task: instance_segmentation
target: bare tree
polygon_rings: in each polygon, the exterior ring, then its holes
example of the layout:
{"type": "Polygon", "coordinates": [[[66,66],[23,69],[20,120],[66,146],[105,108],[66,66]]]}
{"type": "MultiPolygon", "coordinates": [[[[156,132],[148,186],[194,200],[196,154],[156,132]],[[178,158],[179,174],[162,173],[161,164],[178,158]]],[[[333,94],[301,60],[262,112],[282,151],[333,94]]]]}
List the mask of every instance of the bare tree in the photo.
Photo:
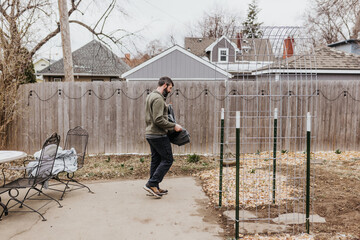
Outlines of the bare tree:
{"type": "Polygon", "coordinates": [[[305,16],[305,25],[313,41],[314,46],[318,46],[336,42],[342,40],[353,38],[357,39],[360,31],[360,5],[359,0],[313,0],[305,16]]]}
{"type": "Polygon", "coordinates": [[[190,36],[197,37],[201,37],[218,38],[224,35],[231,38],[235,37],[238,30],[241,25],[241,20],[240,16],[238,12],[228,10],[220,6],[215,5],[211,10],[205,11],[202,17],[189,32],[190,36]]]}
{"type": "Polygon", "coordinates": [[[166,44],[164,44],[161,40],[157,39],[151,41],[146,45],[145,50],[138,50],[137,52],[128,64],[128,65],[133,67],[138,65],[142,63],[159,54],[171,46],[174,45],[173,42],[171,42],[174,37],[172,36],[174,35],[170,35],[169,37],[171,41],[166,44]]]}
{"type": "MultiPolygon", "coordinates": [[[[3,147],[9,130],[9,124],[15,119],[17,102],[16,98],[17,90],[20,84],[28,82],[28,73],[32,66],[32,58],[37,51],[60,32],[60,26],[58,20],[58,14],[56,1],[52,0],[2,0],[0,3],[0,147],[3,147]]],[[[87,29],[99,39],[103,41],[106,39],[116,44],[121,44],[122,39],[131,34],[122,29],[117,29],[109,33],[104,30],[108,19],[113,10],[122,11],[116,0],[106,0],[102,1],[103,6],[107,3],[107,7],[95,25],[87,24],[86,22],[70,18],[76,13],[82,15],[86,15],[89,1],[84,2],[88,5],[82,4],[84,0],[69,0],[70,6],[68,13],[70,24],[77,24],[87,29]]],[[[95,0],[92,4],[96,4],[95,0]]]]}
{"type": "Polygon", "coordinates": [[[154,39],[156,40],[153,40],[147,44],[145,54],[147,54],[151,57],[153,57],[165,50],[167,47],[158,39],[154,39]]]}

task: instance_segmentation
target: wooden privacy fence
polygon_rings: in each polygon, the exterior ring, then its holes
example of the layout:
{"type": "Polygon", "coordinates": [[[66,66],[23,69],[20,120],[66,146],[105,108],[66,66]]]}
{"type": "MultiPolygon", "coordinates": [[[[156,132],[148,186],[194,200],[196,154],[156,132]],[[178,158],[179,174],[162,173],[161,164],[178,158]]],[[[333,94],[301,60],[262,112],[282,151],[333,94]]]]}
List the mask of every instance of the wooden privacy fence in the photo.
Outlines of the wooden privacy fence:
{"type": "MultiPolygon", "coordinates": [[[[145,139],[145,125],[144,118],[147,89],[156,89],[157,81],[150,82],[86,82],[64,83],[43,83],[22,85],[20,96],[23,100],[23,113],[13,126],[13,135],[9,137],[9,149],[21,149],[29,153],[33,153],[39,149],[44,139],[54,131],[61,135],[63,144],[68,129],[80,125],[89,131],[89,138],[88,153],[149,153],[150,149],[145,139]]],[[[222,102],[200,93],[206,88],[217,96],[224,93],[224,82],[200,82],[196,83],[186,82],[175,82],[175,88],[182,90],[174,94],[166,102],[173,103],[177,121],[191,133],[191,143],[181,147],[174,147],[174,153],[212,153],[216,148],[218,125],[217,109],[221,108],[222,102]]]]}
{"type": "MultiPolygon", "coordinates": [[[[204,153],[213,154],[219,152],[219,134],[220,110],[223,106],[230,111],[235,110],[240,106],[240,111],[255,112],[259,110],[270,112],[274,106],[279,107],[281,111],[278,115],[287,116],[303,115],[307,111],[311,111],[312,115],[316,116],[313,121],[313,135],[317,137],[312,150],[359,150],[358,143],[360,139],[360,109],[359,105],[360,97],[360,83],[356,81],[319,81],[317,85],[304,82],[269,84],[264,82],[182,81],[176,81],[173,93],[167,102],[173,104],[177,121],[191,133],[191,143],[182,147],[174,147],[174,153],[204,153]],[[301,95],[309,95],[317,101],[306,101],[295,96],[288,98],[277,105],[268,105],[269,98],[265,95],[279,90],[301,95]],[[256,104],[235,98],[224,97],[236,88],[239,94],[245,92],[250,93],[252,88],[256,97],[256,104]],[[263,90],[264,95],[254,91],[263,90]]],[[[21,115],[14,123],[12,127],[12,134],[8,139],[8,149],[23,150],[30,154],[40,149],[42,142],[53,132],[58,132],[62,138],[62,147],[68,129],[80,125],[89,131],[89,137],[88,153],[149,153],[150,149],[144,137],[144,107],[148,89],[152,90],[156,88],[157,81],[147,82],[100,82],[48,83],[29,84],[21,86],[19,96],[22,100],[21,115]]],[[[285,136],[300,135],[299,129],[304,129],[304,119],[300,118],[296,121],[286,118],[281,126],[280,133],[285,136]]],[[[254,126],[258,127],[256,134],[250,128],[244,131],[242,136],[271,137],[270,129],[261,128],[262,124],[267,127],[270,116],[269,112],[262,121],[258,120],[254,126]]],[[[289,149],[300,150],[304,148],[303,142],[284,138],[282,145],[289,149]]],[[[248,151],[260,150],[267,150],[267,143],[260,141],[258,146],[248,151]]],[[[226,124],[233,124],[230,120],[226,124]]]]}

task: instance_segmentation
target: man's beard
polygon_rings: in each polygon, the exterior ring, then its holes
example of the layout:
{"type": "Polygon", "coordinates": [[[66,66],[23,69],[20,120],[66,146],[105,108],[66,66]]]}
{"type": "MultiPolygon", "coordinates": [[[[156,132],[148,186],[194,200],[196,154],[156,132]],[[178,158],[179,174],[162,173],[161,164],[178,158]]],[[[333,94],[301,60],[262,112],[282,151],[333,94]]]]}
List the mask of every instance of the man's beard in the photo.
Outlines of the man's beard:
{"type": "Polygon", "coordinates": [[[165,99],[167,97],[169,92],[168,93],[167,89],[164,89],[162,93],[162,94],[164,97],[165,99]]]}

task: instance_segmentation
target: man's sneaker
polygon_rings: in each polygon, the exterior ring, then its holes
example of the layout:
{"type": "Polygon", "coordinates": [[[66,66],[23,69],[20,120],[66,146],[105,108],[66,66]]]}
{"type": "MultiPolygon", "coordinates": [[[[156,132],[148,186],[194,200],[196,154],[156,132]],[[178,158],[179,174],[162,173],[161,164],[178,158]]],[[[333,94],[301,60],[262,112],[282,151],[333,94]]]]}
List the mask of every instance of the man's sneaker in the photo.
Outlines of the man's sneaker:
{"type": "Polygon", "coordinates": [[[143,188],[152,195],[158,198],[162,198],[160,197],[162,196],[157,187],[152,187],[147,183],[146,183],[143,188]]]}
{"type": "Polygon", "coordinates": [[[164,189],[162,189],[158,188],[158,190],[160,194],[160,195],[164,195],[168,194],[168,190],[164,189]]]}

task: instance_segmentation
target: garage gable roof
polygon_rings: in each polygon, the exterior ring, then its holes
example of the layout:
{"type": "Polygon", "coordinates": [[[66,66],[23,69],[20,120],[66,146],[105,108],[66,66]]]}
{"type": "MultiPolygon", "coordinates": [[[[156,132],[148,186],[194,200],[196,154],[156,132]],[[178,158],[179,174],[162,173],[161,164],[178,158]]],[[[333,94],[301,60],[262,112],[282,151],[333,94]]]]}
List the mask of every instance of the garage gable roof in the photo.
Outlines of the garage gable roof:
{"type": "Polygon", "coordinates": [[[199,57],[177,45],[174,45],[156,56],[128,71],[122,74],[122,78],[126,78],[128,80],[156,80],[163,75],[169,75],[172,79],[189,80],[222,80],[233,77],[232,75],[210,62],[199,57]],[[168,62],[171,61],[171,64],[168,62]]]}

